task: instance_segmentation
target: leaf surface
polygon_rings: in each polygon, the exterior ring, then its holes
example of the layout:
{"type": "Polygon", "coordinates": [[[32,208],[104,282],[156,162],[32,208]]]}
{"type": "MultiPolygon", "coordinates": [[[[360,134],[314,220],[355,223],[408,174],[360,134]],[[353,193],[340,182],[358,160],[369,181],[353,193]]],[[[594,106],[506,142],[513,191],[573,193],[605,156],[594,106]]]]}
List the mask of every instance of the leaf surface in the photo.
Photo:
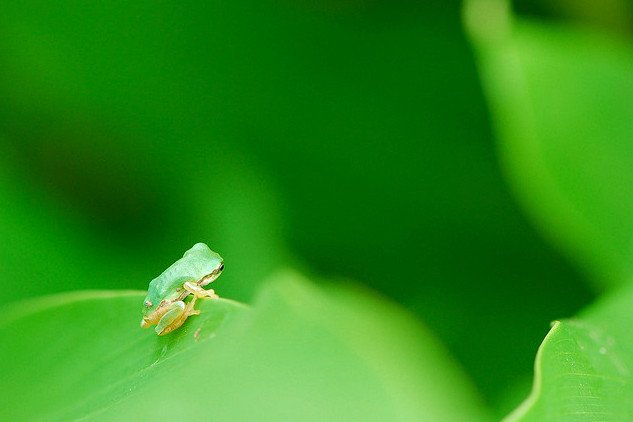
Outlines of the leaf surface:
{"type": "Polygon", "coordinates": [[[64,420],[84,418],[88,420],[166,420],[172,418],[194,420],[428,420],[485,420],[486,411],[468,381],[426,329],[404,312],[380,299],[354,287],[319,289],[292,272],[269,283],[252,309],[228,300],[202,301],[200,316],[191,318],[173,334],[161,337],[139,327],[142,292],[96,292],[74,293],[14,304],[6,308],[0,324],[0,411],[4,420],[64,420]]]}
{"type": "Polygon", "coordinates": [[[536,360],[536,374],[532,394],[515,412],[508,417],[506,421],[540,421],[545,420],[568,421],[610,421],[631,420],[633,415],[633,339],[630,329],[633,323],[633,287],[628,286],[623,290],[617,290],[582,313],[576,318],[555,323],[540,348],[536,360]]]}
{"type": "MultiPolygon", "coordinates": [[[[494,25],[473,18],[470,23],[480,58],[481,71],[498,135],[500,152],[508,175],[520,199],[545,234],[587,271],[598,287],[617,284],[630,276],[633,233],[633,149],[633,49],[618,40],[586,29],[542,24],[523,20],[511,21],[509,15],[500,14],[494,25]]],[[[486,2],[471,1],[471,6],[486,2]]]]}

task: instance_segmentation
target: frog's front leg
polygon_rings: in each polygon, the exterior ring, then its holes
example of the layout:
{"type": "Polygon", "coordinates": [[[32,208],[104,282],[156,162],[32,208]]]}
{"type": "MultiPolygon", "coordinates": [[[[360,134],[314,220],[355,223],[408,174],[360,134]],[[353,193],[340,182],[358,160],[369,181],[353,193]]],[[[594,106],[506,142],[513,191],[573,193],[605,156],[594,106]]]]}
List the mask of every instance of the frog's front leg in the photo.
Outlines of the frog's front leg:
{"type": "Polygon", "coordinates": [[[201,311],[193,309],[196,301],[198,297],[193,296],[191,301],[187,304],[183,301],[178,301],[171,304],[166,312],[159,321],[155,330],[158,335],[165,335],[180,327],[190,315],[198,315],[201,311]]]}
{"type": "Polygon", "coordinates": [[[199,286],[194,283],[188,282],[184,282],[183,288],[187,291],[193,294],[195,297],[200,298],[208,297],[214,299],[218,299],[219,297],[212,288],[207,290],[199,286]]]}

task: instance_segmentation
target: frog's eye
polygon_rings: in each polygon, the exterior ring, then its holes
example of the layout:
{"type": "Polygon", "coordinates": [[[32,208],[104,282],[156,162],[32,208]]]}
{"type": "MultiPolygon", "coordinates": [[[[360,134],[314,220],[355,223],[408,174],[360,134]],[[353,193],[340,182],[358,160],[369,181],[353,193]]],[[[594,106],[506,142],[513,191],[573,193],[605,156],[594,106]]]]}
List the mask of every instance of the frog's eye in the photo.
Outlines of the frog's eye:
{"type": "Polygon", "coordinates": [[[223,271],[224,267],[224,266],[223,262],[218,269],[219,271],[223,271]]]}
{"type": "Polygon", "coordinates": [[[152,307],[152,302],[151,302],[148,300],[147,299],[144,303],[144,305],[148,308],[152,307]]]}

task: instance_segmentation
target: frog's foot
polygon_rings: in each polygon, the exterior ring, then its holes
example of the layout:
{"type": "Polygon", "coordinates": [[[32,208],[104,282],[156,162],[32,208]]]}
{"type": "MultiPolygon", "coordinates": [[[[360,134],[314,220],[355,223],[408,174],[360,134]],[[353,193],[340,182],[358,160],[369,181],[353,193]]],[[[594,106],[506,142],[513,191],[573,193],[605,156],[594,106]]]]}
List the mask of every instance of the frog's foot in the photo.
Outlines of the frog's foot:
{"type": "Polygon", "coordinates": [[[208,297],[214,299],[218,299],[219,297],[212,288],[207,290],[193,283],[189,282],[185,282],[183,286],[185,290],[193,294],[197,298],[203,298],[208,297]]]}
{"type": "Polygon", "coordinates": [[[196,301],[198,297],[193,296],[191,301],[186,304],[184,301],[178,301],[173,303],[168,310],[159,321],[155,330],[158,335],[164,335],[169,333],[180,327],[186,320],[190,316],[195,315],[199,315],[201,311],[193,309],[196,301]]]}

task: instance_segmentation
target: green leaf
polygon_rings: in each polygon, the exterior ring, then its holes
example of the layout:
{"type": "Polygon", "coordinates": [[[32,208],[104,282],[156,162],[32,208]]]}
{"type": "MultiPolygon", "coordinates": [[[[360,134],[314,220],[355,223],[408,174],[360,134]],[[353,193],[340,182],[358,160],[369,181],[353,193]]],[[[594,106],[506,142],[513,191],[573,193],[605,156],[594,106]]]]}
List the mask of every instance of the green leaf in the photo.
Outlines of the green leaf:
{"type": "Polygon", "coordinates": [[[536,357],[534,388],[530,396],[507,420],[512,421],[560,421],[633,420],[633,337],[630,330],[633,325],[633,287],[629,286],[625,290],[619,291],[593,306],[577,318],[554,323],[553,327],[541,346],[536,357]]]}
{"type": "Polygon", "coordinates": [[[87,291],[59,295],[12,304],[4,309],[0,325],[0,353],[3,376],[0,382],[0,420],[72,420],[91,413],[113,401],[119,400],[144,383],[149,381],[156,370],[169,371],[178,366],[177,355],[187,356],[188,351],[196,342],[213,344],[215,335],[225,323],[245,311],[245,307],[230,301],[221,300],[203,304],[204,313],[198,318],[193,318],[172,336],[158,337],[152,329],[144,330],[140,328],[140,307],[145,293],[134,291],[91,292],[87,291]],[[197,341],[193,336],[200,327],[197,341]]]}
{"type": "Polygon", "coordinates": [[[67,294],[5,307],[0,325],[0,420],[65,420],[83,418],[91,420],[300,420],[481,420],[486,418],[485,410],[463,375],[427,331],[408,315],[394,306],[355,288],[320,289],[288,273],[268,285],[252,310],[228,300],[202,301],[202,316],[191,318],[172,335],[157,337],[152,330],[139,329],[141,292],[91,292],[67,294]]]}
{"type": "Polygon", "coordinates": [[[499,1],[471,1],[468,16],[473,35],[480,54],[481,71],[498,135],[501,155],[509,178],[526,208],[543,231],[582,266],[599,286],[617,284],[630,274],[633,236],[633,113],[633,50],[626,44],[587,29],[541,24],[521,20],[511,21],[499,1]],[[475,13],[482,4],[498,4],[494,25],[484,19],[484,15],[475,13]]]}

